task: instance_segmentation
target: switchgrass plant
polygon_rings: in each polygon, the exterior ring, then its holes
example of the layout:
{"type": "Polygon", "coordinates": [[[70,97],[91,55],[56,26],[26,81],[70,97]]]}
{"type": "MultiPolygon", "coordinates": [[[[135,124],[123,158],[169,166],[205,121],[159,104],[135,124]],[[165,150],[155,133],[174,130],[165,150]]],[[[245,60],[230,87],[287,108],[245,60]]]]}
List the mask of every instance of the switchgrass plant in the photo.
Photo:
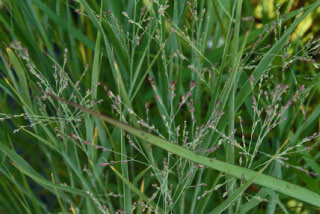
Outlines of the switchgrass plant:
{"type": "Polygon", "coordinates": [[[320,1],[305,2],[291,1],[251,1],[247,0],[209,1],[164,1],[160,0],[126,1],[71,1],[11,0],[0,3],[1,60],[0,67],[1,80],[0,121],[1,130],[0,151],[1,157],[0,174],[0,210],[4,213],[294,213],[318,213],[320,208],[319,169],[319,121],[320,107],[318,98],[320,77],[317,73],[320,49],[317,25],[307,24],[319,20],[320,1]]]}

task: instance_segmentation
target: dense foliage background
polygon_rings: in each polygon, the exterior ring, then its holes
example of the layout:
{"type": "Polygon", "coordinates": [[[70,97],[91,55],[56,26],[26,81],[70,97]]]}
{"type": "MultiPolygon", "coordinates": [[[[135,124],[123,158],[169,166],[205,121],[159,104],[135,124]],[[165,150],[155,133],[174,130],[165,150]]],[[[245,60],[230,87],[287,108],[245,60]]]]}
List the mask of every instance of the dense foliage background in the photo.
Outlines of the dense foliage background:
{"type": "Polygon", "coordinates": [[[0,213],[242,213],[320,213],[319,117],[320,113],[319,93],[320,15],[320,1],[277,0],[153,0],[71,0],[1,0],[0,5],[0,164],[0,213]]]}

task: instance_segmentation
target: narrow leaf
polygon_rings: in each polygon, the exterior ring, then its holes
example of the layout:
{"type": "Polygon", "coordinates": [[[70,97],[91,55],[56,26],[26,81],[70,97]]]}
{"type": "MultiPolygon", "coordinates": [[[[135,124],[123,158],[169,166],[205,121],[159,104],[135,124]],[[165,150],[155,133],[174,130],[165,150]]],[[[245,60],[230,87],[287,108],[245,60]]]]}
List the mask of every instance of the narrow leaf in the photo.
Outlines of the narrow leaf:
{"type": "MultiPolygon", "coordinates": [[[[153,145],[161,148],[169,152],[177,155],[191,161],[202,165],[239,178],[244,177],[247,181],[255,176],[257,172],[253,170],[238,166],[227,163],[200,155],[185,148],[149,133],[126,124],[122,122],[101,114],[69,101],[58,97],[50,93],[46,93],[51,97],[79,109],[84,112],[86,112],[95,116],[120,129],[140,138],[141,139],[153,145]]],[[[261,174],[255,178],[254,183],[261,185],[265,187],[271,188],[277,191],[315,206],[320,206],[320,195],[305,188],[282,180],[265,174],[261,174]]]]}

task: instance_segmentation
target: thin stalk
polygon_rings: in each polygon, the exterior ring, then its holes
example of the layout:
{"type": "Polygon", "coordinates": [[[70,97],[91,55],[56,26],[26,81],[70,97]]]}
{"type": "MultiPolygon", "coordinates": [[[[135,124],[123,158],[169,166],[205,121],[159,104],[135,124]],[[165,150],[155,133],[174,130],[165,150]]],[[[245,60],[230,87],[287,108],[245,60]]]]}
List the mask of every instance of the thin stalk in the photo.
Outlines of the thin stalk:
{"type": "Polygon", "coordinates": [[[212,4],[217,17],[219,23],[223,34],[225,38],[227,37],[227,33],[222,20],[220,16],[220,14],[215,4],[215,2],[216,1],[212,0],[212,4]]]}
{"type": "MultiPolygon", "coordinates": [[[[228,111],[228,117],[229,121],[228,130],[228,134],[231,138],[231,142],[228,143],[226,147],[226,159],[228,163],[233,164],[234,164],[234,148],[233,144],[234,134],[234,124],[235,110],[234,106],[236,89],[236,81],[234,81],[231,86],[232,88],[229,96],[228,111]]],[[[237,3],[236,20],[232,46],[231,45],[232,51],[232,71],[233,69],[236,73],[237,72],[239,65],[237,62],[241,60],[238,59],[241,58],[241,54],[238,53],[239,48],[240,24],[241,14],[242,4],[242,0],[238,0],[237,3]]],[[[227,181],[228,179],[227,186],[228,196],[233,194],[235,187],[235,182],[232,176],[227,176],[227,181]]],[[[233,208],[231,205],[228,209],[228,213],[233,213],[233,208]]]]}

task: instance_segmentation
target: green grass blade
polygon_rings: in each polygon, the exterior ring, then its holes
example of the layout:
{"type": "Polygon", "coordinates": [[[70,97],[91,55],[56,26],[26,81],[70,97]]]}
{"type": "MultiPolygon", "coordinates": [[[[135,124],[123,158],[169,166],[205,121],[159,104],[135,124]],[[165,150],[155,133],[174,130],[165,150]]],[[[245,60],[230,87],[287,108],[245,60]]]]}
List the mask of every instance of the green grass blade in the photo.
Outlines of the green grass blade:
{"type": "Polygon", "coordinates": [[[19,80],[19,89],[18,89],[20,93],[22,98],[26,104],[30,107],[32,106],[31,104],[31,100],[27,83],[27,79],[24,68],[23,67],[20,61],[16,56],[14,52],[9,48],[7,48],[7,52],[10,59],[17,75],[19,80]]]}
{"type": "Polygon", "coordinates": [[[261,75],[265,72],[284,45],[290,35],[301,21],[310,13],[316,9],[320,4],[320,1],[319,1],[315,3],[305,12],[297,19],[295,20],[285,32],[284,34],[277,42],[265,55],[253,72],[252,75],[254,79],[253,84],[253,86],[250,85],[250,81],[248,79],[246,82],[240,90],[236,97],[236,101],[235,102],[236,104],[235,109],[238,110],[244,101],[250,93],[252,88],[258,81],[261,75]]]}
{"type": "Polygon", "coordinates": [[[47,180],[33,169],[25,160],[14,151],[7,147],[4,143],[0,141],[0,149],[3,153],[9,157],[14,164],[14,166],[18,168],[22,173],[28,176],[40,184],[46,187],[53,192],[52,188],[54,188],[68,192],[78,195],[86,195],[85,191],[70,187],[59,185],[51,182],[47,180]]]}
{"type": "MultiPolygon", "coordinates": [[[[95,88],[97,83],[99,79],[100,71],[100,58],[101,50],[100,52],[101,42],[101,34],[99,30],[97,33],[96,40],[96,42],[94,52],[93,66],[92,70],[91,83],[91,88],[95,88]]],[[[93,96],[93,100],[96,100],[97,98],[97,89],[95,89],[92,98],[93,96]]]]}
{"type": "Polygon", "coordinates": [[[310,115],[307,120],[306,120],[300,125],[298,129],[295,133],[294,135],[290,140],[288,145],[291,145],[297,142],[297,141],[300,136],[310,125],[318,120],[319,120],[320,112],[320,103],[313,111],[310,115]]]}
{"type": "MultiPolygon", "coordinates": [[[[253,170],[238,166],[226,163],[222,161],[209,158],[197,154],[176,144],[174,144],[162,138],[156,136],[147,132],[136,128],[114,119],[71,102],[62,98],[60,98],[52,94],[48,93],[48,95],[55,99],[59,100],[79,109],[84,112],[91,114],[122,130],[127,132],[153,145],[191,161],[239,178],[244,177],[247,181],[255,176],[257,172],[253,170]]],[[[289,196],[313,205],[318,207],[320,204],[320,195],[305,188],[268,175],[261,174],[255,178],[254,183],[261,185],[265,187],[271,188],[279,192],[289,196]]]]}
{"type": "Polygon", "coordinates": [[[210,214],[219,214],[221,213],[229,207],[232,206],[232,203],[239,198],[248,187],[260,176],[263,172],[272,162],[277,156],[283,148],[287,142],[287,141],[283,143],[283,144],[272,157],[269,161],[268,159],[268,163],[263,166],[256,174],[242,185],[230,196],[228,196],[228,199],[222,202],[220,205],[210,212],[210,214]]]}
{"type": "Polygon", "coordinates": [[[268,194],[266,190],[266,188],[262,188],[252,199],[243,205],[242,206],[239,212],[240,214],[244,214],[248,213],[248,212],[262,202],[260,201],[263,200],[268,194]]]}
{"type": "MultiPolygon", "coordinates": [[[[32,1],[36,6],[54,22],[60,26],[63,30],[68,31],[68,26],[67,22],[60,17],[55,14],[48,6],[39,0],[32,0],[32,1]]],[[[93,41],[91,40],[85,35],[80,31],[72,27],[71,29],[73,32],[73,34],[74,38],[75,38],[83,43],[83,44],[92,49],[94,49],[95,45],[93,41]]]]}
{"type": "Polygon", "coordinates": [[[162,209],[156,205],[153,201],[150,201],[148,196],[147,196],[143,193],[133,184],[119,172],[114,168],[115,167],[110,166],[112,170],[124,183],[125,184],[129,187],[131,191],[135,193],[141,199],[145,201],[145,202],[149,202],[153,207],[154,209],[156,208],[161,212],[159,213],[163,213],[162,209]]]}

